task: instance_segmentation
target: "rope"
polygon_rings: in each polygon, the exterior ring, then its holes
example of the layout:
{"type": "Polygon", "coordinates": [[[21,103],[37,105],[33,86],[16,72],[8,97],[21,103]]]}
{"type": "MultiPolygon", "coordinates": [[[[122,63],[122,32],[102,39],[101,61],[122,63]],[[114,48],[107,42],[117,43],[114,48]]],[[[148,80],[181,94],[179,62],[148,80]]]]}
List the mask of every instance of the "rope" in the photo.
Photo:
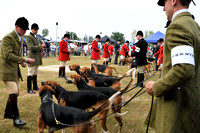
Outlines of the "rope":
{"type": "Polygon", "coordinates": [[[153,104],[154,96],[152,96],[151,105],[150,110],[149,117],[147,125],[146,133],[148,133],[148,130],[150,122],[151,115],[153,107],[153,104]]]}
{"type": "Polygon", "coordinates": [[[126,91],[125,93],[127,93],[131,91],[137,87],[137,85],[141,84],[142,83],[143,83],[148,80],[158,72],[157,70],[155,73],[154,73],[146,79],[139,83],[134,84],[135,86],[136,84],[136,86],[126,91]]]}

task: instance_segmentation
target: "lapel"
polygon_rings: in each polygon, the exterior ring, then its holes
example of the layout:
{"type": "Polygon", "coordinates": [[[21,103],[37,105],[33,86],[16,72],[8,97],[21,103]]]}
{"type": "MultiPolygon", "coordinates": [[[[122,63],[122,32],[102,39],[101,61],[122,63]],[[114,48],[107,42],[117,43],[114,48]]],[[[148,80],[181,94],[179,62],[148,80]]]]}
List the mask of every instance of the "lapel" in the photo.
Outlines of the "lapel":
{"type": "Polygon", "coordinates": [[[32,39],[33,37],[36,41],[37,39],[37,35],[35,38],[34,34],[30,32],[32,39]]]}

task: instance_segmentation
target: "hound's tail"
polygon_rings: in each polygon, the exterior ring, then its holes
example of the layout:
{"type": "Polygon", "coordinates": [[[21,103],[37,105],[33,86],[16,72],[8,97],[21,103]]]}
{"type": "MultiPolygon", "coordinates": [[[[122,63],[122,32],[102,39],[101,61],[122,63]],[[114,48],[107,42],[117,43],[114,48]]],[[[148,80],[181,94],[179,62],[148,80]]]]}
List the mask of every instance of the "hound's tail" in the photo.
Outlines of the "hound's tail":
{"type": "Polygon", "coordinates": [[[109,67],[112,69],[114,69],[117,74],[120,75],[114,67],[109,67]]]}
{"type": "MultiPolygon", "coordinates": [[[[120,77],[119,81],[120,81],[126,76],[130,76],[131,72],[135,72],[136,70],[136,68],[133,68],[129,70],[121,77],[120,77]]],[[[135,78],[134,79],[135,81],[135,78]]]]}
{"type": "Polygon", "coordinates": [[[121,95],[127,91],[134,83],[135,81],[135,77],[136,69],[134,68],[130,69],[129,71],[131,74],[132,70],[131,72],[130,70],[134,69],[133,70],[132,76],[133,74],[133,76],[129,83],[124,89],[119,92],[121,92],[120,95],[121,95]]]}
{"type": "Polygon", "coordinates": [[[101,111],[107,108],[110,108],[113,103],[114,99],[119,95],[120,95],[121,92],[119,91],[117,92],[110,97],[107,101],[108,102],[106,102],[100,106],[100,107],[93,111],[87,113],[90,113],[89,117],[91,118],[101,111]]]}

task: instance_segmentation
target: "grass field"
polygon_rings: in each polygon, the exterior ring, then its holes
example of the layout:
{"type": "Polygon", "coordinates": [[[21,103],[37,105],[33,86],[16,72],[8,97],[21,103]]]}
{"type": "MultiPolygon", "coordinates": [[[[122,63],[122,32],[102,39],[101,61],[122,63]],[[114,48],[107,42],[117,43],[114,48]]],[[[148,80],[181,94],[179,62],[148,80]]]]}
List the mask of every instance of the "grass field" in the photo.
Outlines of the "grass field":
{"type": "MultiPolygon", "coordinates": [[[[21,68],[22,73],[24,81],[20,82],[21,89],[20,90],[20,94],[18,98],[18,105],[21,119],[28,123],[24,126],[16,129],[13,125],[13,121],[9,119],[4,119],[3,116],[5,107],[9,93],[6,87],[2,81],[0,81],[0,133],[33,133],[37,132],[37,120],[38,110],[40,106],[41,101],[37,91],[36,94],[28,94],[26,86],[27,82],[26,80],[27,74],[27,68],[21,68]]],[[[122,131],[124,133],[144,133],[146,130],[146,126],[144,122],[149,111],[151,102],[151,97],[145,93],[144,94],[134,99],[122,109],[122,112],[128,111],[128,113],[123,117],[123,121],[124,125],[122,131]]],[[[55,80],[61,84],[62,86],[68,90],[74,91],[77,90],[75,86],[71,84],[66,84],[64,79],[58,79],[58,72],[44,71],[38,71],[38,85],[40,86],[41,81],[55,80]]],[[[72,56],[71,61],[67,62],[67,65],[78,64],[82,66],[86,66],[90,67],[91,61],[89,57],[87,58],[83,56],[72,56]]],[[[110,133],[117,133],[119,129],[116,125],[117,123],[113,116],[107,117],[107,126],[110,133]]],[[[59,62],[56,57],[50,57],[48,58],[43,58],[43,66],[52,65],[59,65],[59,62]]],[[[120,66],[111,64],[111,66],[115,67],[120,74],[124,74],[128,70],[127,66],[120,66]]],[[[139,89],[138,87],[132,91],[124,95],[126,101],[130,99],[139,89]]],[[[122,80],[122,89],[126,86],[130,80],[130,77],[127,77],[122,80]]],[[[97,133],[101,133],[101,128],[98,122],[97,125],[97,133]]],[[[71,128],[66,128],[66,133],[70,133],[72,132],[71,128]]],[[[159,75],[156,75],[150,79],[153,80],[157,80],[159,75]]],[[[149,133],[154,133],[153,129],[150,129],[149,133]]],[[[70,75],[73,73],[66,72],[66,75],[70,75]]],[[[99,60],[99,64],[102,64],[102,60],[99,60]]],[[[57,101],[54,97],[54,100],[57,104],[57,101]]],[[[94,119],[98,119],[95,116],[94,119]]],[[[56,132],[62,132],[60,130],[56,132]]],[[[112,73],[116,74],[115,72],[112,73]]],[[[47,130],[44,131],[47,132],[47,130]]]]}

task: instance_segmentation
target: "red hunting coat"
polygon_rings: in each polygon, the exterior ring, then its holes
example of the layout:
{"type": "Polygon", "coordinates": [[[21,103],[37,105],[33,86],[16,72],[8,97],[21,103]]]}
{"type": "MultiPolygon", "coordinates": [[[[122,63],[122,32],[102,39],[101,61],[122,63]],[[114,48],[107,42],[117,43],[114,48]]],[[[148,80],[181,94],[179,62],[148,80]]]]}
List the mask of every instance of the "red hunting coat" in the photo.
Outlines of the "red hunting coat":
{"type": "Polygon", "coordinates": [[[122,45],[121,50],[119,54],[125,56],[125,52],[129,50],[129,48],[127,48],[127,44],[126,43],[122,45]]]}
{"type": "Polygon", "coordinates": [[[66,61],[70,60],[70,57],[69,56],[70,52],[68,50],[68,43],[66,41],[62,40],[63,41],[60,41],[59,45],[59,49],[60,51],[58,60],[61,61],[66,61]]]}
{"type": "Polygon", "coordinates": [[[105,58],[109,58],[109,48],[108,50],[109,46],[108,43],[105,43],[104,46],[103,50],[104,50],[102,57],[105,58]]]}
{"type": "Polygon", "coordinates": [[[96,60],[100,59],[100,52],[99,54],[100,50],[98,47],[98,43],[95,39],[92,43],[92,53],[91,58],[92,60],[96,60]]]}
{"type": "Polygon", "coordinates": [[[135,45],[132,47],[130,48],[132,49],[131,54],[134,53],[136,48],[135,45]]]}
{"type": "Polygon", "coordinates": [[[163,46],[161,44],[159,51],[157,51],[154,55],[154,56],[158,55],[158,64],[163,64],[163,46]]]}
{"type": "Polygon", "coordinates": [[[108,47],[109,51],[109,55],[113,55],[114,49],[113,45],[111,45],[108,47]]]}

